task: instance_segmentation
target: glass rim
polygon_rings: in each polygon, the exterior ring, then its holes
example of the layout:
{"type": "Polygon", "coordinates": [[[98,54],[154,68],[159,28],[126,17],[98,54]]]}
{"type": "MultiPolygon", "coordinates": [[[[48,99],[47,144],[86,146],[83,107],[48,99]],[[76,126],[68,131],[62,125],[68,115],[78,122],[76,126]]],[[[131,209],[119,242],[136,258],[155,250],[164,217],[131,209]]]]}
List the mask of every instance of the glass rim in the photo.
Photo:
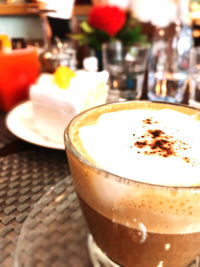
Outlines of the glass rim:
{"type": "Polygon", "coordinates": [[[120,44],[121,44],[121,48],[130,48],[132,47],[140,49],[138,50],[150,49],[151,45],[151,44],[147,42],[141,43],[135,43],[131,44],[127,45],[129,44],[124,45],[120,40],[117,40],[113,42],[106,42],[102,44],[102,48],[104,49],[105,48],[109,46],[107,45],[111,45],[110,49],[111,48],[112,50],[112,46],[115,47],[115,45],[120,44]]]}
{"type": "Polygon", "coordinates": [[[200,185],[194,186],[172,186],[156,184],[145,182],[140,181],[132,179],[118,175],[106,170],[103,168],[97,166],[93,163],[84,157],[75,147],[71,141],[70,136],[70,130],[74,123],[79,120],[82,116],[83,115],[101,107],[118,104],[124,104],[132,102],[133,103],[153,104],[153,105],[157,103],[171,106],[182,107],[191,110],[196,111],[200,114],[200,109],[183,104],[171,103],[159,101],[143,100],[131,100],[129,101],[117,102],[107,103],[91,108],[80,113],[75,116],[70,122],[67,126],[64,131],[64,140],[65,150],[69,150],[78,160],[89,167],[94,169],[98,172],[101,172],[105,174],[105,178],[110,179],[123,184],[130,185],[142,185],[148,187],[152,187],[165,190],[174,190],[191,191],[191,190],[195,191],[195,192],[200,190],[200,185]]]}

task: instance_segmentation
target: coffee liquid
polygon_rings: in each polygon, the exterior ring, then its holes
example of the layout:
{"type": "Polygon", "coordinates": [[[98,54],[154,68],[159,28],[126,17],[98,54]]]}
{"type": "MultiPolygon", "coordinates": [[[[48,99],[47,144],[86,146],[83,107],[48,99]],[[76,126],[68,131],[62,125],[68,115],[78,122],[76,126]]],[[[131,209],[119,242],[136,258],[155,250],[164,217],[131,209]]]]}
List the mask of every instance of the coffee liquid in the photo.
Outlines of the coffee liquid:
{"type": "Polygon", "coordinates": [[[147,232],[142,233],[142,230],[137,230],[112,221],[112,220],[105,217],[90,207],[83,199],[79,197],[80,203],[89,227],[91,233],[95,239],[96,243],[107,256],[115,262],[124,267],[156,267],[160,266],[167,267],[185,267],[194,261],[195,257],[200,254],[200,233],[186,234],[163,234],[147,232]]]}

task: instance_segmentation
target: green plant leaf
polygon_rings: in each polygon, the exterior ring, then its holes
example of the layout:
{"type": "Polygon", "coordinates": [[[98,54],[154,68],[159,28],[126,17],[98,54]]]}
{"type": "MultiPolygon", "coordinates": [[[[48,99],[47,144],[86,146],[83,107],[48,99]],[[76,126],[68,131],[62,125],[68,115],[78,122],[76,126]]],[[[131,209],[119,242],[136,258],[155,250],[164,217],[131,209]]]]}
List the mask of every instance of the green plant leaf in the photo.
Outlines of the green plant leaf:
{"type": "Polygon", "coordinates": [[[83,21],[80,25],[81,28],[84,32],[89,34],[93,32],[95,30],[86,22],[88,21],[83,21]]]}
{"type": "Polygon", "coordinates": [[[72,34],[68,35],[71,39],[75,40],[79,41],[77,40],[85,39],[85,35],[80,33],[81,34],[72,34]]]}
{"type": "Polygon", "coordinates": [[[134,43],[143,43],[147,41],[147,37],[141,33],[141,28],[137,25],[133,27],[131,27],[128,25],[127,25],[118,33],[118,37],[122,42],[122,43],[126,45],[130,45],[134,43]]]}

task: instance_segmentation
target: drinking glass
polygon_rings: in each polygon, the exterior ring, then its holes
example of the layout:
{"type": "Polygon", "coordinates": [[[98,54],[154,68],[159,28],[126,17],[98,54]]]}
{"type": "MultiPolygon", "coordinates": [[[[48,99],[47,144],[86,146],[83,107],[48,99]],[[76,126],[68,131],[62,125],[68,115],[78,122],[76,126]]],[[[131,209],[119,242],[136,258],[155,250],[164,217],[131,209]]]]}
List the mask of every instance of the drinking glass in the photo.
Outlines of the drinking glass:
{"type": "Polygon", "coordinates": [[[189,52],[192,45],[191,36],[191,29],[185,25],[184,26],[176,25],[175,33],[170,35],[170,32],[168,28],[156,28],[153,40],[152,45],[148,66],[148,98],[153,101],[162,101],[176,103],[181,103],[184,97],[185,92],[187,87],[187,83],[189,68],[189,52]]]}
{"type": "Polygon", "coordinates": [[[60,66],[66,66],[70,68],[75,71],[77,68],[77,58],[76,51],[73,46],[74,45],[70,42],[62,42],[60,39],[56,38],[56,45],[49,46],[40,56],[40,60],[42,65],[42,71],[45,72],[54,73],[56,69],[60,66]]]}
{"type": "Polygon", "coordinates": [[[190,56],[190,66],[189,70],[190,84],[190,90],[189,101],[189,105],[193,106],[197,108],[200,108],[200,47],[194,47],[191,49],[190,56]]]}
{"type": "Polygon", "coordinates": [[[127,46],[123,45],[120,41],[113,41],[102,45],[102,50],[103,68],[108,71],[110,76],[109,83],[110,89],[109,93],[108,102],[116,101],[121,100],[131,100],[138,99],[141,97],[143,89],[146,68],[147,64],[149,48],[149,44],[144,44],[127,46]]]}
{"type": "MultiPolygon", "coordinates": [[[[112,111],[131,109],[156,110],[167,109],[179,111],[183,113],[197,116],[200,120],[200,111],[185,106],[163,103],[143,101],[122,101],[124,102],[112,103],[94,108],[76,116],[65,131],[65,141],[66,151],[75,187],[80,203],[83,212],[89,227],[90,233],[88,241],[89,252],[94,266],[159,267],[183,267],[190,266],[195,267],[199,266],[200,242],[200,187],[161,186],[137,181],[137,176],[134,181],[112,173],[99,167],[94,163],[86,158],[86,154],[80,153],[78,146],[80,143],[76,135],[79,131],[80,124],[89,125],[93,119],[98,119],[99,114],[112,111]]],[[[160,170],[160,175],[162,178],[162,170],[160,170]]],[[[174,175],[172,170],[171,175],[174,175]]]]}

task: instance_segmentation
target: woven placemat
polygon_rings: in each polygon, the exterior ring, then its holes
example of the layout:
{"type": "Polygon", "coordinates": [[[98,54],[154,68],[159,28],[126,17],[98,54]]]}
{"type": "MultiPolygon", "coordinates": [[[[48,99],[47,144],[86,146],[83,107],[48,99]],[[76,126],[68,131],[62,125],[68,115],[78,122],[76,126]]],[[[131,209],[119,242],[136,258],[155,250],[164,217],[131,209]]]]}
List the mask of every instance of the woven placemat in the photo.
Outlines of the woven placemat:
{"type": "Polygon", "coordinates": [[[30,150],[11,154],[4,157],[0,157],[0,267],[10,267],[13,263],[13,257],[16,246],[17,239],[19,235],[23,223],[32,209],[34,204],[54,185],[66,178],[69,173],[69,170],[66,156],[64,151],[57,151],[38,148],[32,151],[30,150]]]}

